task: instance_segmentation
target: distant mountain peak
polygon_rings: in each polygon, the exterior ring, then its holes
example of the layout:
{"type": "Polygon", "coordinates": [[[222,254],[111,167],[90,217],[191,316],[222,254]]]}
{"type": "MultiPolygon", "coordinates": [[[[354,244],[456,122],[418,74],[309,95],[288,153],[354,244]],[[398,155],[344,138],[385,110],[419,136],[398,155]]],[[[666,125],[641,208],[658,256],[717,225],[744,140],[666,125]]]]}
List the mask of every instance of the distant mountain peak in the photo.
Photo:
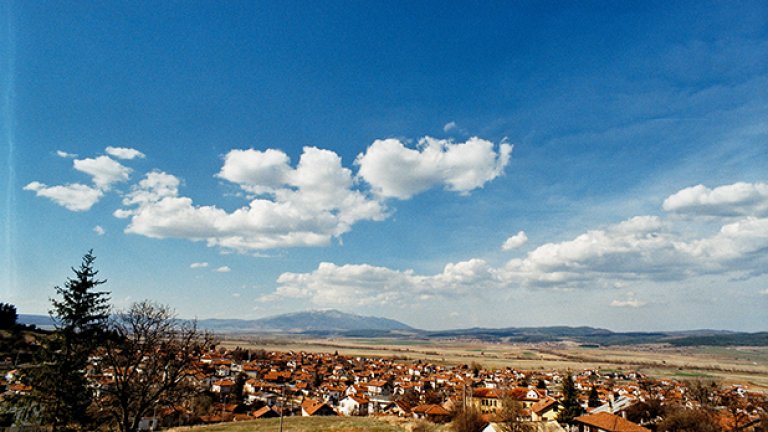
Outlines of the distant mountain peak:
{"type": "Polygon", "coordinates": [[[277,331],[305,332],[310,331],[340,331],[363,330],[414,330],[410,326],[395,320],[385,318],[360,315],[341,311],[337,309],[315,309],[305,311],[295,312],[266,317],[254,321],[264,328],[277,331]]]}
{"type": "Polygon", "coordinates": [[[200,323],[216,330],[291,333],[310,333],[314,332],[325,333],[343,333],[353,331],[414,331],[415,329],[399,321],[380,317],[365,316],[341,311],[337,309],[314,309],[304,311],[292,312],[251,320],[204,320],[200,323]]]}

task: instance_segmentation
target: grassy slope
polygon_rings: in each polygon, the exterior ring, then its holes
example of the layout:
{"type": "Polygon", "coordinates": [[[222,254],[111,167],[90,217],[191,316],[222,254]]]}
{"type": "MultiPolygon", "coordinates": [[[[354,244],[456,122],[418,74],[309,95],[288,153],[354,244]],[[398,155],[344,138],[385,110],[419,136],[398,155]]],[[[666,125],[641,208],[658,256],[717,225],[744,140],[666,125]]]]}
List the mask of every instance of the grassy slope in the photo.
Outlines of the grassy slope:
{"type": "MultiPolygon", "coordinates": [[[[402,432],[407,430],[404,421],[393,418],[385,420],[375,418],[355,417],[289,417],[284,419],[283,432],[309,432],[313,431],[322,432],[326,431],[341,432],[356,432],[360,431],[373,432],[402,432]]],[[[273,432],[279,430],[279,419],[264,419],[245,422],[220,424],[215,425],[173,429],[170,431],[213,432],[273,432]]],[[[444,426],[434,426],[431,430],[438,432],[446,430],[444,426]]]]}

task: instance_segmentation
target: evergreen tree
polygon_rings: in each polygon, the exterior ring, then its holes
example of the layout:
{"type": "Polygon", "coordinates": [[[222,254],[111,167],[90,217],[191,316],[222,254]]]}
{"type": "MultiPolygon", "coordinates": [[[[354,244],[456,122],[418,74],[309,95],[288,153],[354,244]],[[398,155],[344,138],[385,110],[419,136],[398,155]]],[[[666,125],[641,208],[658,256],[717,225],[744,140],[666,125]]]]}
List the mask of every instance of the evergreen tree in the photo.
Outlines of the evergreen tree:
{"type": "Polygon", "coordinates": [[[579,395],[570,372],[569,372],[565,378],[563,384],[563,395],[561,403],[563,408],[558,415],[558,422],[563,423],[570,424],[574,418],[580,416],[583,412],[583,411],[578,398],[579,395]]]}
{"type": "Polygon", "coordinates": [[[0,303],[0,329],[12,329],[15,327],[18,317],[16,308],[14,305],[5,303],[0,303]]]}
{"type": "Polygon", "coordinates": [[[95,258],[90,250],[83,258],[80,268],[71,268],[77,277],[73,279],[69,277],[64,287],[54,287],[61,300],[51,299],[54,308],[49,313],[57,323],[57,330],[73,343],[84,344],[91,347],[99,341],[100,336],[104,331],[110,308],[108,293],[94,290],[100,285],[107,281],[95,279],[99,271],[94,270],[93,265],[95,258]]]}
{"type": "Polygon", "coordinates": [[[30,378],[33,389],[31,400],[39,411],[39,421],[52,427],[52,431],[92,430],[94,419],[89,411],[93,397],[85,375],[89,356],[103,339],[110,306],[108,292],[96,291],[97,287],[107,281],[95,279],[98,273],[93,267],[95,258],[90,250],[84,257],[79,268],[72,268],[75,278],[69,278],[63,287],[54,287],[60,299],[51,299],[53,308],[49,313],[56,323],[56,331],[42,352],[40,365],[30,372],[30,378]]]}
{"type": "Polygon", "coordinates": [[[592,387],[589,394],[588,401],[588,406],[592,408],[599,407],[601,404],[599,398],[598,392],[596,386],[592,386],[592,387]]]}

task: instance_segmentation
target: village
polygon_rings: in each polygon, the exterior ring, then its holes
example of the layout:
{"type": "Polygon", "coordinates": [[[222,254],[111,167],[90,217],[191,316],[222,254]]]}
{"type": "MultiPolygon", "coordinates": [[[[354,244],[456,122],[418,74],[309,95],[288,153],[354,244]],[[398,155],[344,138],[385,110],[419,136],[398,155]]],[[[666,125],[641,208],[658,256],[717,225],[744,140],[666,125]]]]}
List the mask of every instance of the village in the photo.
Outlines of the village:
{"type": "MultiPolygon", "coordinates": [[[[746,430],[765,417],[766,394],[742,386],[710,387],[706,384],[651,378],[630,370],[587,370],[575,371],[499,369],[486,371],[480,364],[450,366],[396,358],[362,358],[335,353],[283,352],[219,348],[211,350],[200,356],[188,378],[198,390],[198,396],[174,407],[154,412],[143,419],[140,430],[152,430],[181,425],[244,421],[281,416],[393,416],[439,423],[450,422],[457,411],[470,407],[478,411],[487,424],[485,431],[497,431],[495,420],[511,400],[519,408],[516,412],[517,420],[533,426],[531,430],[554,431],[567,430],[557,421],[564,405],[564,381],[572,378],[582,414],[571,423],[580,431],[647,431],[646,425],[653,424],[660,414],[659,407],[673,405],[693,410],[706,403],[715,406],[721,430],[746,430]]],[[[86,374],[96,393],[114,384],[116,371],[102,365],[98,353],[92,355],[86,374]]],[[[17,381],[16,371],[9,371],[2,382],[4,395],[29,391],[28,387],[17,381]]]]}

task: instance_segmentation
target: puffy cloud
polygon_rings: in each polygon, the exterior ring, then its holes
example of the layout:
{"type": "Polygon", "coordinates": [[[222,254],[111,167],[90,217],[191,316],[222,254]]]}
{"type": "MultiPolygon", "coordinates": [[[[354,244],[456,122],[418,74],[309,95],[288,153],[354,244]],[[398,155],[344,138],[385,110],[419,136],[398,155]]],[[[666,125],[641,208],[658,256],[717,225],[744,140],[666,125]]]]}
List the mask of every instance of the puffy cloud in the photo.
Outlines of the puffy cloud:
{"type": "Polygon", "coordinates": [[[463,143],[455,143],[451,141],[425,137],[420,140],[416,150],[408,148],[398,139],[375,140],[366,151],[358,156],[355,162],[359,167],[358,175],[370,185],[376,193],[383,197],[390,197],[405,199],[438,185],[443,185],[446,189],[464,194],[480,187],[502,174],[509,161],[513,146],[504,142],[500,144],[497,152],[492,142],[474,137],[463,143]]]}
{"type": "Polygon", "coordinates": [[[519,248],[526,244],[528,240],[527,234],[523,231],[519,231],[517,234],[506,239],[502,246],[502,250],[507,251],[519,248]]]}
{"type": "Polygon", "coordinates": [[[213,271],[220,273],[226,273],[231,272],[231,268],[228,266],[221,266],[217,268],[213,271]]]}
{"type": "Polygon", "coordinates": [[[97,235],[101,236],[105,234],[106,232],[104,228],[99,225],[96,225],[93,229],[93,230],[97,235]]]}
{"type": "Polygon", "coordinates": [[[231,150],[224,158],[224,163],[221,170],[216,176],[240,185],[247,190],[254,193],[273,193],[289,182],[289,174],[291,170],[289,157],[284,152],[274,149],[269,149],[262,151],[251,149],[245,150],[231,150]]]}
{"type": "Polygon", "coordinates": [[[143,158],[146,156],[141,152],[133,148],[119,147],[112,147],[110,146],[105,149],[106,153],[114,157],[121,159],[129,160],[137,158],[143,158]]]}
{"type": "Polygon", "coordinates": [[[541,245],[529,253],[525,259],[513,259],[506,265],[507,277],[511,280],[518,280],[526,284],[543,285],[562,284],[594,279],[598,275],[610,275],[631,278],[641,274],[654,279],[674,279],[682,277],[678,267],[684,259],[673,241],[675,237],[668,229],[668,225],[656,216],[638,216],[618,224],[601,229],[588,231],[571,240],[541,245]]]}
{"type": "Polygon", "coordinates": [[[61,157],[62,158],[74,158],[78,156],[76,154],[72,154],[65,151],[59,150],[56,151],[57,156],[61,157]]]}
{"type": "Polygon", "coordinates": [[[251,200],[247,206],[228,212],[214,206],[195,206],[191,199],[178,195],[179,179],[169,174],[160,172],[149,173],[123,200],[124,205],[136,207],[115,212],[116,217],[131,217],[127,232],[158,238],[172,237],[206,241],[211,246],[218,246],[243,252],[254,250],[288,247],[327,245],[332,238],[348,232],[353,224],[361,220],[381,220],[386,216],[382,204],[353,189],[352,173],[341,165],[341,160],[334,152],[306,147],[295,169],[287,164],[288,158],[280,151],[235,150],[226,155],[223,168],[217,176],[237,184],[246,192],[261,194],[251,200]]]}
{"type": "Polygon", "coordinates": [[[635,294],[630,292],[627,298],[622,300],[614,299],[610,304],[611,307],[626,308],[639,308],[647,305],[647,302],[639,300],[636,298],[635,294]]]}
{"type": "Polygon", "coordinates": [[[711,189],[701,185],[691,187],[681,190],[667,198],[663,203],[662,208],[666,211],[681,214],[700,216],[732,217],[749,215],[756,216],[768,216],[768,183],[746,183],[740,182],[711,189]]]}
{"type": "MultiPolygon", "coordinates": [[[[706,233],[710,226],[707,222],[699,226],[686,222],[683,230],[678,229],[679,219],[666,220],[657,216],[637,216],[615,224],[587,231],[569,240],[541,244],[521,259],[512,259],[498,269],[479,259],[447,264],[441,273],[430,275],[417,275],[412,270],[402,271],[365,264],[339,266],[331,263],[323,263],[311,273],[284,273],[278,279],[278,289],[263,300],[286,298],[302,298],[320,305],[400,304],[443,296],[476,296],[478,292],[494,292],[498,295],[505,290],[524,287],[589,288],[593,289],[624,287],[628,283],[675,281],[710,275],[718,275],[738,279],[749,278],[765,274],[768,263],[768,218],[749,216],[724,224],[717,233],[706,233]]],[[[648,304],[631,292],[625,298],[612,300],[610,306],[638,308],[648,304]]],[[[524,232],[510,238],[521,243],[524,232]]]]}
{"type": "MultiPolygon", "coordinates": [[[[51,186],[35,181],[28,184],[24,189],[36,192],[36,195],[48,198],[71,211],[87,211],[102,198],[105,192],[109,191],[114,183],[127,181],[132,170],[115,161],[107,156],[100,156],[96,158],[77,159],[73,161],[73,168],[91,176],[95,187],[84,185],[79,183],[51,186]]],[[[61,158],[71,158],[77,156],[58,149],[56,153],[61,158]]]]}
{"type": "Polygon", "coordinates": [[[748,217],[722,226],[718,233],[710,237],[696,240],[680,245],[680,248],[700,262],[707,265],[711,269],[718,269],[725,266],[731,269],[752,267],[751,262],[756,261],[766,262],[765,252],[768,248],[768,218],[748,217]]]}
{"type": "Polygon", "coordinates": [[[190,268],[195,269],[208,267],[209,263],[205,262],[195,262],[191,264],[190,263],[190,268]]]}
{"type": "Polygon", "coordinates": [[[36,181],[27,184],[23,190],[34,191],[37,196],[47,198],[71,211],[79,212],[88,210],[104,195],[100,189],[77,183],[64,185],[48,186],[42,183],[36,181]]]}
{"type": "Polygon", "coordinates": [[[444,125],[443,130],[445,132],[449,132],[458,128],[458,126],[456,122],[454,121],[450,121],[444,125]]]}
{"type": "Polygon", "coordinates": [[[74,168],[79,171],[83,172],[92,176],[94,184],[100,189],[108,191],[113,183],[126,181],[129,179],[130,169],[115,161],[107,156],[100,156],[96,158],[87,158],[74,161],[74,168]]]}
{"type": "Polygon", "coordinates": [[[332,263],[320,263],[317,269],[310,273],[283,273],[277,280],[279,286],[273,294],[262,297],[262,301],[270,301],[282,298],[301,298],[322,306],[339,305],[402,304],[413,302],[416,298],[422,300],[445,296],[466,295],[482,288],[498,284],[498,279],[494,271],[483,260],[473,259],[468,261],[447,264],[442,273],[432,276],[422,276],[414,274],[412,270],[401,271],[364,264],[337,265],[332,263]]]}

